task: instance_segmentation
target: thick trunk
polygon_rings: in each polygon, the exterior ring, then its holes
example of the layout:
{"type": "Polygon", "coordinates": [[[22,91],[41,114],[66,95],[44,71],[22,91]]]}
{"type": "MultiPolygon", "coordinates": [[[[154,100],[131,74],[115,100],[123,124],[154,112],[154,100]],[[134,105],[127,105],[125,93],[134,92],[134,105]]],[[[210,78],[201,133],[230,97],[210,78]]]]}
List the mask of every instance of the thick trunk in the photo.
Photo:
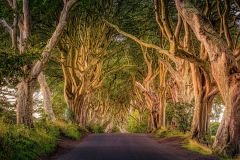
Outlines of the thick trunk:
{"type": "Polygon", "coordinates": [[[150,112],[149,122],[148,126],[152,128],[149,128],[150,132],[151,131],[157,130],[155,129],[159,128],[159,98],[157,94],[153,91],[151,89],[148,84],[149,83],[145,83],[145,86],[144,86],[138,82],[135,83],[135,84],[138,89],[142,92],[143,92],[146,103],[146,106],[147,108],[150,112]]]}
{"type": "Polygon", "coordinates": [[[33,110],[33,99],[32,94],[33,96],[34,81],[30,81],[27,79],[23,79],[17,86],[18,89],[17,94],[17,124],[24,124],[29,127],[33,127],[33,120],[32,116],[33,110]]]}
{"type": "Polygon", "coordinates": [[[55,114],[54,114],[51,102],[51,92],[49,87],[46,81],[45,75],[41,72],[39,76],[38,77],[38,81],[40,85],[41,91],[43,96],[43,100],[45,113],[47,115],[50,120],[55,120],[56,118],[55,119],[55,114]]]}
{"type": "Polygon", "coordinates": [[[76,94],[78,93],[72,93],[71,90],[72,90],[71,88],[68,84],[66,80],[65,82],[64,95],[66,103],[67,103],[69,108],[74,114],[75,120],[80,126],[85,127],[85,121],[84,104],[84,100],[85,96],[81,94],[81,95],[76,94]],[[66,87],[70,87],[70,88],[66,88],[66,87]]]}
{"type": "Polygon", "coordinates": [[[165,97],[160,97],[159,112],[159,127],[164,128],[166,127],[166,97],[164,96],[165,97]]]}
{"type": "Polygon", "coordinates": [[[85,108],[81,108],[81,111],[79,119],[77,121],[80,127],[81,126],[82,128],[86,128],[86,127],[87,113],[85,108]]]}
{"type": "Polygon", "coordinates": [[[240,96],[239,98],[240,92],[240,88],[239,77],[235,77],[238,82],[237,82],[230,87],[229,91],[230,96],[228,97],[229,96],[224,97],[225,101],[225,109],[223,118],[217,132],[214,144],[213,145],[214,150],[218,153],[221,153],[227,155],[234,155],[238,153],[239,153],[239,144],[240,124],[240,96]]]}
{"type": "Polygon", "coordinates": [[[219,35],[214,29],[210,22],[191,4],[189,0],[175,0],[178,11],[187,22],[192,29],[195,34],[197,38],[204,46],[208,54],[210,61],[212,74],[216,82],[222,97],[225,104],[225,109],[223,118],[220,126],[217,132],[216,138],[213,147],[216,153],[225,154],[233,156],[239,152],[239,141],[240,119],[240,70],[238,65],[233,55],[233,52],[229,49],[226,43],[219,35]]]}
{"type": "Polygon", "coordinates": [[[158,117],[159,117],[157,112],[156,111],[152,111],[151,116],[151,121],[152,119],[151,123],[152,122],[151,124],[152,128],[151,126],[151,131],[153,131],[157,130],[157,129],[159,125],[158,121],[159,123],[158,117]]]}
{"type": "Polygon", "coordinates": [[[69,106],[70,108],[73,112],[75,116],[75,120],[80,126],[84,127],[85,114],[84,111],[84,96],[81,96],[76,98],[75,96],[75,99],[72,104],[72,106],[69,106]]]}
{"type": "Polygon", "coordinates": [[[159,126],[157,127],[164,128],[165,128],[166,118],[166,110],[165,112],[166,106],[166,80],[167,70],[164,65],[165,64],[162,64],[160,60],[158,61],[159,67],[159,84],[160,88],[159,93],[159,126]]]}
{"type": "Polygon", "coordinates": [[[195,97],[195,107],[193,120],[192,125],[192,133],[191,138],[199,142],[206,144],[208,144],[209,140],[209,123],[210,113],[212,102],[212,98],[211,100],[201,95],[197,96],[199,97],[195,97]]]}
{"type": "Polygon", "coordinates": [[[152,124],[152,115],[150,115],[152,114],[148,115],[148,132],[151,133],[152,131],[152,127],[153,129],[152,124]]]}
{"type": "Polygon", "coordinates": [[[202,143],[207,143],[208,141],[209,132],[208,128],[209,120],[209,111],[211,107],[211,102],[213,100],[208,98],[208,93],[209,87],[207,82],[206,84],[206,80],[202,70],[198,67],[193,64],[191,64],[191,68],[193,85],[194,90],[195,104],[194,114],[193,118],[192,127],[192,139],[194,139],[202,143]]]}

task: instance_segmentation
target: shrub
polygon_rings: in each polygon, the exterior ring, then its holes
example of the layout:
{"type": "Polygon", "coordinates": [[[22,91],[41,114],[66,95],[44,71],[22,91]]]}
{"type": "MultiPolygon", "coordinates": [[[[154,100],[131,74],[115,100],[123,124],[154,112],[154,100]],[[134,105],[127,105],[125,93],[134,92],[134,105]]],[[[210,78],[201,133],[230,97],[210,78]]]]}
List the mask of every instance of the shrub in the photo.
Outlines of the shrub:
{"type": "Polygon", "coordinates": [[[104,133],[105,127],[99,123],[94,123],[96,124],[90,123],[87,127],[88,131],[92,133],[104,133]]]}
{"type": "Polygon", "coordinates": [[[117,127],[113,127],[111,131],[111,133],[120,133],[120,129],[117,127]]]}
{"type": "Polygon", "coordinates": [[[191,129],[192,118],[193,112],[193,107],[191,104],[181,103],[172,104],[174,103],[168,103],[167,107],[166,108],[166,118],[168,125],[169,125],[175,129],[179,130],[180,131],[185,133],[191,129]]]}
{"type": "Polygon", "coordinates": [[[212,124],[211,122],[210,129],[211,136],[215,136],[217,132],[217,130],[220,124],[219,122],[213,122],[212,124]]]}
{"type": "Polygon", "coordinates": [[[56,120],[55,125],[59,127],[60,131],[61,132],[63,136],[69,137],[69,138],[77,140],[81,138],[81,135],[79,131],[81,129],[78,126],[72,123],[66,123],[62,121],[57,121],[56,120]]]}
{"type": "Polygon", "coordinates": [[[188,135],[184,133],[177,130],[173,130],[163,129],[157,129],[159,130],[155,131],[155,134],[154,132],[155,137],[159,138],[163,138],[168,137],[166,138],[175,137],[180,137],[178,136],[184,137],[188,135]]]}
{"type": "Polygon", "coordinates": [[[128,118],[128,132],[133,133],[146,133],[148,129],[148,119],[147,121],[148,114],[149,113],[145,112],[141,115],[143,117],[140,117],[140,114],[138,110],[135,110],[128,118]]]}

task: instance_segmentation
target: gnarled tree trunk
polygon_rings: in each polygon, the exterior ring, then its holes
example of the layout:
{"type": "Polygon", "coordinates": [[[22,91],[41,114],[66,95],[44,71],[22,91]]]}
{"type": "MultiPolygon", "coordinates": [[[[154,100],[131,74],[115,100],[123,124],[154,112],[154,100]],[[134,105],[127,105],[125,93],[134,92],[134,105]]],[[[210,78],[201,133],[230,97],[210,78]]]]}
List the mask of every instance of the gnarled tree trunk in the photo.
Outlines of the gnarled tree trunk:
{"type": "Polygon", "coordinates": [[[223,118],[220,126],[217,132],[216,138],[213,147],[215,152],[229,155],[233,156],[239,152],[239,141],[240,119],[240,70],[238,65],[233,55],[233,53],[228,47],[226,43],[219,35],[214,29],[209,21],[193,6],[189,0],[175,0],[178,11],[191,27],[197,38],[204,46],[208,54],[210,60],[211,66],[211,72],[216,82],[222,97],[225,104],[225,109],[223,118]]]}
{"type": "Polygon", "coordinates": [[[33,90],[35,83],[35,81],[30,81],[30,80],[26,78],[27,79],[23,79],[17,86],[18,91],[17,92],[17,112],[16,110],[17,116],[17,124],[24,124],[30,127],[33,127],[33,120],[32,116],[33,110],[32,108],[33,104],[33,99],[32,94],[33,96],[33,90]]]}
{"type": "Polygon", "coordinates": [[[193,85],[195,97],[195,107],[192,125],[192,139],[194,139],[202,143],[208,143],[209,129],[210,111],[211,113],[212,103],[214,95],[211,95],[211,97],[209,97],[209,85],[207,82],[202,70],[198,67],[193,64],[191,64],[192,75],[193,85]]]}

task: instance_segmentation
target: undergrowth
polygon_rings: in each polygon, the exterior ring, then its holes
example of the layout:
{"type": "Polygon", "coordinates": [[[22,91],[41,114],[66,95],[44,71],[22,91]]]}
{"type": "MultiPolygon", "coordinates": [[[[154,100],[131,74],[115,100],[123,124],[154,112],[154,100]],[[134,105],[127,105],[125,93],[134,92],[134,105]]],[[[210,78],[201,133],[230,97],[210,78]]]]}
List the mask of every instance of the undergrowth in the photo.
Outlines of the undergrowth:
{"type": "Polygon", "coordinates": [[[191,151],[196,152],[203,155],[211,155],[212,153],[212,152],[211,148],[210,148],[195,141],[190,139],[186,139],[183,144],[183,147],[191,151]]]}
{"type": "Polygon", "coordinates": [[[46,155],[55,150],[57,144],[57,140],[62,136],[65,136],[74,139],[78,139],[81,137],[81,133],[79,131],[77,125],[71,124],[64,122],[38,122],[34,124],[35,128],[28,128],[24,126],[18,125],[7,124],[0,120],[0,159],[7,160],[33,160],[37,159],[42,156],[46,155]]]}
{"type": "Polygon", "coordinates": [[[188,135],[188,133],[184,133],[177,130],[162,129],[159,129],[154,132],[154,136],[157,138],[163,138],[178,137],[187,137],[188,135]]]}

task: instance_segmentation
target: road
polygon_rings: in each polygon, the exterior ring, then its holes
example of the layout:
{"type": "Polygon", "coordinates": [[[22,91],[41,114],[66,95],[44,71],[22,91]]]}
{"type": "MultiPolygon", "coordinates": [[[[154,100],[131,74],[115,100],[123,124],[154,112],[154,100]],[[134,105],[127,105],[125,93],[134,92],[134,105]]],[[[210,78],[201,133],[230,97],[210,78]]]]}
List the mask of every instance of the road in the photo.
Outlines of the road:
{"type": "Polygon", "coordinates": [[[77,146],[73,149],[67,153],[58,156],[57,159],[62,160],[200,160],[213,159],[209,158],[203,157],[195,153],[193,153],[182,148],[180,146],[170,142],[168,143],[159,143],[155,140],[151,138],[146,135],[140,134],[92,134],[87,137],[77,146]]]}

